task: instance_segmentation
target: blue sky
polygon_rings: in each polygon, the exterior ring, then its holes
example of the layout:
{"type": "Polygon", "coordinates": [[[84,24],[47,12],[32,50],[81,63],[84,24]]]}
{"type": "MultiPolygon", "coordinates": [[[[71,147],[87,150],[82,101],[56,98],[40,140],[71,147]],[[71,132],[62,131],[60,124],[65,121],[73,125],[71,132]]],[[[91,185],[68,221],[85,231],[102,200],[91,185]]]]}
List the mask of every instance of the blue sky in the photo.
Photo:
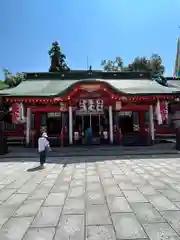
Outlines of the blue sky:
{"type": "Polygon", "coordinates": [[[132,61],[135,56],[149,56],[153,53],[158,53],[162,57],[166,70],[166,75],[173,75],[173,70],[178,36],[180,36],[180,31],[179,27],[180,23],[180,0],[50,0],[0,0],[0,67],[8,68],[11,72],[23,71],[30,72],[47,71],[49,67],[49,62],[48,51],[53,40],[59,41],[62,49],[66,55],[69,66],[74,69],[85,69],[87,64],[86,61],[88,55],[89,62],[94,69],[100,68],[101,59],[113,59],[117,56],[121,56],[126,64],[132,61]]]}

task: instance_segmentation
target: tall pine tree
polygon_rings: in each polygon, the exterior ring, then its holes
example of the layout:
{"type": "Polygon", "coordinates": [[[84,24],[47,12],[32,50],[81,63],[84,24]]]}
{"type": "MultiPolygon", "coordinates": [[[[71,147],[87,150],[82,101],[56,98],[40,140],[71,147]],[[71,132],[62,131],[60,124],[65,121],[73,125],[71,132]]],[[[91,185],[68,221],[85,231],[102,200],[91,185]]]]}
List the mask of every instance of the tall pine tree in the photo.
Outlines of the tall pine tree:
{"type": "Polygon", "coordinates": [[[52,46],[50,50],[49,51],[49,55],[51,60],[51,64],[49,70],[49,72],[66,72],[70,71],[70,69],[67,65],[66,61],[66,57],[61,51],[61,49],[57,41],[56,41],[52,43],[52,46]]]}

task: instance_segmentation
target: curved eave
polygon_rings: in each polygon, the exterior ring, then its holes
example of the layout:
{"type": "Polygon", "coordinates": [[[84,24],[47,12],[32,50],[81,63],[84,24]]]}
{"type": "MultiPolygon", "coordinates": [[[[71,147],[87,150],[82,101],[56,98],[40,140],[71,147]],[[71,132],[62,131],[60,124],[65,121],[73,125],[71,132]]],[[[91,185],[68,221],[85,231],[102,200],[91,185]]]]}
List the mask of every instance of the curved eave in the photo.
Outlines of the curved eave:
{"type": "Polygon", "coordinates": [[[161,85],[155,81],[138,79],[107,79],[109,80],[103,79],[87,79],[85,80],[45,80],[37,81],[39,80],[25,81],[21,83],[21,84],[14,88],[0,91],[0,96],[13,97],[22,97],[20,98],[26,97],[30,98],[34,97],[41,98],[64,97],[68,95],[71,91],[79,85],[84,84],[101,84],[112,90],[112,92],[116,93],[120,95],[133,95],[131,96],[138,95],[143,96],[170,95],[180,95],[180,87],[178,88],[166,87],[161,85]]]}

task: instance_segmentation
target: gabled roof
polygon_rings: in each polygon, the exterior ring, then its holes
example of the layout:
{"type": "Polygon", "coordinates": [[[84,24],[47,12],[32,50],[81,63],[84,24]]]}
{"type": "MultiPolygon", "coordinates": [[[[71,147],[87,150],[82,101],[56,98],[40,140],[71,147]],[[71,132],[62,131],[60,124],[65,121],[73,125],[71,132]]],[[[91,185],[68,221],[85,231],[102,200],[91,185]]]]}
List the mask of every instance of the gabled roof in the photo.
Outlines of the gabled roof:
{"type": "Polygon", "coordinates": [[[175,88],[167,87],[161,85],[155,81],[150,80],[146,79],[94,79],[72,80],[46,80],[31,79],[23,82],[14,88],[0,91],[0,95],[8,96],[25,97],[23,96],[32,97],[45,97],[62,96],[66,94],[69,90],[74,88],[77,83],[81,84],[87,84],[92,83],[92,84],[100,82],[105,84],[115,92],[125,95],[156,95],[160,94],[167,95],[175,95],[178,91],[180,94],[180,89],[175,88]]]}

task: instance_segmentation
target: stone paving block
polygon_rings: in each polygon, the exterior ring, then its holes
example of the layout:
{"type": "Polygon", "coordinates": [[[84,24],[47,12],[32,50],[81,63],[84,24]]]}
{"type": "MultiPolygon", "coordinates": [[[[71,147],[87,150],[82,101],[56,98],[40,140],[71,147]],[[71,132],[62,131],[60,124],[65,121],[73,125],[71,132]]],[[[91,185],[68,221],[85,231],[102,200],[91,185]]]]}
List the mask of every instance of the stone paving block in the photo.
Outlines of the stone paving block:
{"type": "Polygon", "coordinates": [[[53,227],[57,226],[62,209],[62,207],[42,207],[38,213],[32,224],[32,226],[37,228],[40,227],[53,227]]]}
{"type": "Polygon", "coordinates": [[[118,184],[121,190],[135,190],[138,188],[136,186],[129,182],[122,182],[118,184]]]}
{"type": "Polygon", "coordinates": [[[107,209],[106,205],[89,205],[87,206],[86,215],[86,225],[107,225],[112,224],[109,214],[108,207],[107,209]]]}
{"type": "Polygon", "coordinates": [[[83,187],[74,187],[69,189],[68,198],[77,198],[84,197],[85,192],[85,188],[83,187]]]}
{"type": "Polygon", "coordinates": [[[99,171],[99,174],[102,180],[102,177],[104,179],[109,178],[107,179],[112,178],[112,172],[103,172],[99,171]]]}
{"type": "Polygon", "coordinates": [[[22,240],[24,235],[26,232],[32,221],[32,218],[26,218],[22,217],[24,218],[12,218],[6,222],[0,230],[0,239],[3,240],[22,240]]]}
{"type": "Polygon", "coordinates": [[[167,189],[169,190],[160,190],[161,194],[167,198],[171,201],[180,201],[180,192],[177,191],[172,189],[167,189]]]}
{"type": "Polygon", "coordinates": [[[136,217],[133,213],[123,213],[119,214],[112,214],[113,223],[115,228],[117,239],[142,239],[147,238],[147,236],[142,227],[138,221],[136,217]]]}
{"type": "Polygon", "coordinates": [[[132,178],[131,181],[134,187],[135,185],[136,189],[138,187],[142,187],[147,184],[147,181],[139,177],[135,177],[137,178],[132,178]]]}
{"type": "Polygon", "coordinates": [[[123,194],[119,187],[117,185],[115,186],[108,186],[104,187],[104,192],[106,196],[123,196],[123,194]]]}
{"type": "Polygon", "coordinates": [[[150,239],[151,240],[161,240],[165,239],[176,240],[180,240],[180,238],[174,230],[166,223],[154,223],[152,224],[144,224],[143,226],[147,234],[150,239]]]}
{"type": "Polygon", "coordinates": [[[87,204],[105,204],[105,199],[104,195],[102,191],[87,191],[86,194],[86,198],[87,204]]]}
{"type": "Polygon", "coordinates": [[[18,189],[24,185],[27,180],[26,181],[22,180],[17,180],[13,182],[6,187],[8,189],[18,189]]]}
{"type": "Polygon", "coordinates": [[[90,182],[89,184],[87,184],[86,190],[89,191],[102,191],[102,186],[99,182],[98,184],[94,183],[91,184],[90,182]]]}
{"type": "Polygon", "coordinates": [[[95,178],[97,174],[96,170],[91,170],[87,171],[86,175],[89,176],[93,176],[94,177],[95,175],[95,178]]]}
{"type": "Polygon", "coordinates": [[[54,240],[70,240],[68,239],[77,240],[84,240],[84,216],[82,215],[65,215],[61,217],[57,230],[55,236],[54,240]]]}
{"type": "Polygon", "coordinates": [[[50,227],[48,228],[29,228],[23,240],[53,240],[53,237],[55,233],[55,228],[50,227]]]}
{"type": "Polygon", "coordinates": [[[64,193],[50,193],[47,198],[44,204],[44,206],[62,206],[64,204],[66,196],[67,195],[63,192],[64,193]]]}
{"type": "Polygon", "coordinates": [[[3,206],[7,206],[5,207],[12,206],[18,206],[22,204],[26,199],[28,196],[27,194],[20,194],[16,193],[12,195],[8,200],[3,203],[3,206]]]}
{"type": "Polygon", "coordinates": [[[62,184],[66,183],[70,183],[72,178],[71,174],[70,176],[66,177],[63,178],[61,182],[62,184]]]}
{"type": "Polygon", "coordinates": [[[16,189],[3,189],[0,193],[0,201],[4,201],[8,199],[15,191],[16,193],[16,189]]]}
{"type": "Polygon", "coordinates": [[[165,222],[165,220],[163,218],[152,205],[153,204],[147,203],[132,203],[131,206],[138,219],[141,223],[148,223],[161,222],[165,222]]]}
{"type": "Polygon", "coordinates": [[[130,181],[127,176],[128,175],[122,174],[123,175],[118,174],[120,175],[113,175],[114,178],[118,183],[130,181]]]}
{"type": "Polygon", "coordinates": [[[25,216],[23,217],[28,216],[26,217],[31,216],[36,216],[44,200],[28,200],[26,201],[21,205],[17,211],[16,210],[15,216],[25,216]]]}
{"type": "Polygon", "coordinates": [[[149,185],[143,185],[145,186],[138,187],[138,189],[144,196],[148,195],[146,196],[151,195],[158,195],[159,193],[155,188],[148,184],[149,185]]]}
{"type": "Polygon", "coordinates": [[[178,209],[173,203],[163,196],[161,195],[155,195],[153,196],[149,196],[147,197],[151,204],[153,204],[155,208],[159,211],[174,210],[178,210],[178,209]]]}
{"type": "Polygon", "coordinates": [[[115,180],[112,178],[103,178],[105,179],[101,179],[102,184],[104,187],[109,186],[115,186],[117,184],[115,180]]]}
{"type": "Polygon", "coordinates": [[[12,215],[13,217],[14,211],[15,213],[16,208],[12,207],[8,207],[0,206],[0,228],[12,215]]]}
{"type": "Polygon", "coordinates": [[[169,188],[168,184],[166,184],[160,181],[156,180],[152,181],[149,181],[150,185],[152,185],[152,187],[154,187],[156,189],[168,189],[169,188]]]}
{"type": "Polygon", "coordinates": [[[55,183],[54,179],[53,181],[45,181],[41,182],[41,185],[40,183],[39,187],[51,189],[54,185],[55,183]]]}
{"type": "Polygon", "coordinates": [[[27,193],[28,194],[35,190],[37,188],[37,184],[28,184],[30,183],[27,184],[22,186],[18,191],[18,193],[22,193],[20,194],[25,193],[23,194],[27,193]]]}
{"type": "Polygon", "coordinates": [[[140,174],[140,176],[146,180],[151,181],[152,181],[156,179],[155,177],[147,173],[143,174],[140,174]]]}
{"type": "Polygon", "coordinates": [[[70,187],[74,187],[83,186],[84,188],[85,184],[85,181],[81,179],[77,179],[79,180],[72,180],[70,184],[70,187]]]}
{"type": "Polygon", "coordinates": [[[80,214],[84,214],[85,212],[85,200],[82,198],[77,198],[73,199],[74,198],[70,199],[67,199],[64,206],[63,210],[63,214],[74,214],[72,215],[80,214]]]}
{"type": "Polygon", "coordinates": [[[57,179],[59,174],[54,174],[50,173],[52,174],[47,175],[45,179],[46,180],[56,180],[57,179]]]}
{"type": "Polygon", "coordinates": [[[137,168],[136,167],[135,172],[141,174],[145,173],[145,170],[141,168],[137,168]]]}
{"type": "Polygon", "coordinates": [[[132,210],[129,204],[125,198],[123,197],[121,197],[109,196],[107,199],[108,204],[110,212],[113,213],[128,212],[132,212],[132,210]]]}
{"type": "Polygon", "coordinates": [[[46,198],[49,194],[50,193],[50,189],[49,188],[45,188],[41,187],[40,188],[36,188],[28,197],[28,199],[33,200],[35,200],[38,199],[36,200],[40,199],[38,200],[46,199],[46,198]]]}
{"type": "Polygon", "coordinates": [[[161,213],[163,216],[168,222],[176,232],[180,235],[180,211],[163,211],[165,212],[161,212],[161,213]]]}
{"type": "Polygon", "coordinates": [[[86,228],[86,240],[116,240],[115,232],[114,231],[113,226],[108,226],[108,225],[106,226],[90,226],[86,228]]]}
{"type": "Polygon", "coordinates": [[[63,184],[65,185],[59,184],[55,184],[51,190],[52,193],[67,192],[68,192],[69,186],[69,184],[63,184]]]}
{"type": "Polygon", "coordinates": [[[13,180],[9,178],[5,178],[2,180],[0,180],[0,185],[8,185],[14,181],[15,180],[13,180]]]}
{"type": "Polygon", "coordinates": [[[133,202],[131,203],[136,202],[148,202],[148,200],[137,190],[122,190],[124,194],[128,201],[129,202],[133,202]]]}
{"type": "Polygon", "coordinates": [[[87,176],[87,182],[92,183],[99,183],[100,181],[100,180],[99,176],[87,176]]]}
{"type": "Polygon", "coordinates": [[[85,173],[75,173],[73,176],[73,180],[84,180],[85,178],[85,173]]]}

